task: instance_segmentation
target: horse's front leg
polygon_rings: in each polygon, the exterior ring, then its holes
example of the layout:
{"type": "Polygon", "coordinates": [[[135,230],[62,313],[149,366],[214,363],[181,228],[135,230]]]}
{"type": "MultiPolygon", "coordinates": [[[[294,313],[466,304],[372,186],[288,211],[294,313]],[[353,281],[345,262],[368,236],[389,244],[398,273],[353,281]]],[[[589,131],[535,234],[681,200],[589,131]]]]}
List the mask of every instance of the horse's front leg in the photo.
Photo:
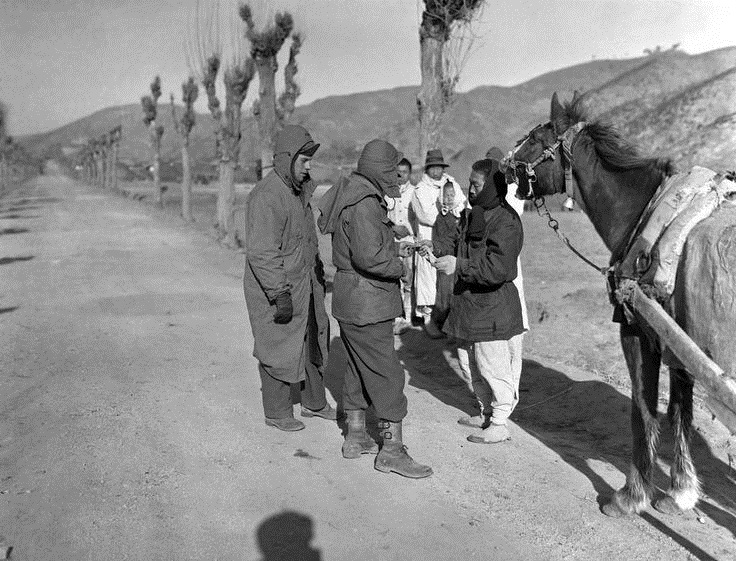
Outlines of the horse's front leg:
{"type": "Polygon", "coordinates": [[[647,507],[653,491],[652,476],[659,436],[659,424],[657,418],[658,386],[661,355],[653,346],[638,326],[622,324],[620,333],[622,346],[632,383],[631,427],[633,440],[632,461],[625,486],[615,492],[609,503],[605,504],[602,509],[605,514],[618,517],[638,512],[647,507]]]}
{"type": "Polygon", "coordinates": [[[671,468],[671,486],[666,496],[655,502],[655,508],[663,513],[674,514],[693,508],[699,499],[700,493],[700,484],[690,454],[690,441],[693,413],[693,381],[691,376],[683,369],[670,368],[670,399],[668,409],[668,417],[674,433],[674,458],[671,468]]]}

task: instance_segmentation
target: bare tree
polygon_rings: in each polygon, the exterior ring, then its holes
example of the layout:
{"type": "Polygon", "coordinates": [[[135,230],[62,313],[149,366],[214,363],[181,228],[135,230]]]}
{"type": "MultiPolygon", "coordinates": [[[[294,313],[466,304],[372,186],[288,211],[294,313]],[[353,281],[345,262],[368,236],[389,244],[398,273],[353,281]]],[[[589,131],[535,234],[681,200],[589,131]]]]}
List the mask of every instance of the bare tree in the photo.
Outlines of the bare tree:
{"type": "Polygon", "coordinates": [[[240,6],[240,15],[247,27],[246,36],[251,46],[250,54],[254,61],[258,72],[259,84],[259,99],[254,103],[253,112],[258,124],[261,156],[261,170],[272,166],[275,137],[278,131],[293,113],[296,99],[300,93],[299,87],[295,80],[295,76],[298,70],[296,58],[301,49],[303,38],[300,33],[293,33],[294,23],[292,15],[288,12],[279,12],[274,15],[273,22],[268,22],[259,28],[254,19],[252,9],[248,3],[240,6]],[[288,62],[284,70],[285,90],[277,99],[275,77],[278,70],[278,54],[290,35],[292,39],[288,62]]]}
{"type": "Polygon", "coordinates": [[[181,149],[182,157],[182,210],[181,214],[184,220],[189,221],[193,220],[191,199],[192,187],[192,182],[190,165],[189,144],[190,134],[195,124],[196,114],[193,107],[198,97],[199,88],[193,77],[189,77],[188,81],[182,84],[182,99],[184,106],[184,111],[181,120],[178,120],[175,106],[173,92],[171,95],[171,104],[172,116],[175,129],[182,139],[182,145],[181,149]]]}
{"type": "Polygon", "coordinates": [[[109,185],[111,189],[117,191],[118,187],[117,174],[117,165],[119,150],[119,145],[122,138],[122,125],[118,125],[109,132],[111,144],[109,166],[110,170],[109,181],[109,185]]]}
{"type": "Polygon", "coordinates": [[[420,52],[421,85],[417,98],[419,125],[419,153],[422,158],[428,149],[438,148],[438,133],[443,115],[454,95],[460,73],[469,53],[473,37],[470,25],[479,15],[485,0],[422,0],[424,7],[419,28],[420,52]]]}
{"type": "Polygon", "coordinates": [[[255,66],[253,60],[244,54],[245,35],[236,9],[222,18],[218,3],[202,11],[198,2],[197,20],[194,32],[188,44],[188,62],[191,70],[199,79],[207,95],[208,107],[216,125],[216,140],[219,163],[219,187],[217,205],[217,229],[227,244],[233,246],[237,245],[234,220],[235,208],[234,176],[238,163],[241,135],[241,113],[250,83],[255,75],[255,66]],[[223,111],[216,89],[217,77],[223,65],[222,79],[225,91],[225,106],[223,111]],[[223,41],[227,44],[229,53],[223,54],[223,41]]]}
{"type": "Polygon", "coordinates": [[[104,188],[105,168],[104,160],[105,144],[105,140],[104,135],[94,140],[94,150],[93,154],[95,165],[95,184],[97,187],[104,188]]]}
{"type": "Polygon", "coordinates": [[[161,95],[161,81],[159,76],[156,76],[150,86],[151,95],[142,96],[141,101],[143,112],[143,121],[149,129],[150,140],[152,149],[154,190],[156,203],[160,206],[163,206],[163,192],[160,179],[160,162],[161,142],[164,132],[164,126],[157,124],[157,103],[158,99],[161,95]]]}

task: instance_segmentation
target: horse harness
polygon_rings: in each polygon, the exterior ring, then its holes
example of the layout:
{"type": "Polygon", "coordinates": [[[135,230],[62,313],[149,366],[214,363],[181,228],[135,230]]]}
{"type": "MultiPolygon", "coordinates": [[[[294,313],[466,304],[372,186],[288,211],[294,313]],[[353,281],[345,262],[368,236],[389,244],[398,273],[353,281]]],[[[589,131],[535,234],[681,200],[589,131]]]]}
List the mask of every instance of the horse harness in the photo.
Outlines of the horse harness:
{"type": "Polygon", "coordinates": [[[513,170],[514,181],[518,184],[516,173],[518,167],[523,166],[526,174],[531,196],[538,214],[546,218],[549,226],[564,244],[583,261],[604,275],[609,275],[609,268],[598,266],[578,251],[560,230],[558,221],[553,218],[546,205],[544,196],[535,194],[533,184],[537,182],[535,168],[543,162],[549,159],[554,160],[557,149],[562,147],[563,165],[565,180],[565,191],[568,197],[578,201],[581,208],[585,208],[583,201],[574,197],[578,185],[572,173],[572,147],[578,133],[588,124],[583,120],[570,127],[558,136],[555,143],[545,148],[540,156],[530,163],[514,159],[517,152],[536,130],[546,125],[539,125],[533,129],[521,140],[503,163],[506,168],[513,170]]]}
{"type": "MultiPolygon", "coordinates": [[[[557,137],[556,142],[550,146],[545,147],[541,155],[531,162],[518,161],[514,159],[517,152],[535,131],[546,125],[538,125],[519,142],[505,162],[506,166],[513,170],[514,178],[517,183],[516,168],[523,165],[529,185],[530,194],[533,199],[539,198],[534,192],[533,184],[537,182],[535,168],[540,164],[549,159],[554,160],[557,149],[562,146],[563,164],[565,179],[565,191],[568,197],[573,198],[576,190],[576,183],[572,171],[572,146],[577,135],[587,124],[584,120],[570,127],[557,137]]],[[[577,201],[583,206],[582,201],[577,201]]]]}
{"type": "MultiPolygon", "coordinates": [[[[558,136],[555,143],[545,148],[540,156],[530,163],[514,159],[516,153],[537,129],[546,125],[537,125],[516,147],[503,164],[512,169],[516,182],[516,169],[523,166],[529,185],[530,194],[539,215],[548,218],[548,224],[559,238],[581,259],[606,277],[610,301],[615,306],[623,305],[630,282],[638,284],[646,294],[666,305],[674,289],[674,279],[680,254],[688,233],[697,223],[706,218],[726,199],[736,197],[736,186],[730,173],[718,174],[705,168],[696,167],[687,174],[665,178],[654,194],[631,234],[623,258],[607,267],[599,267],[581,254],[559,230],[559,224],[551,215],[546,206],[543,196],[535,194],[533,186],[537,181],[534,168],[549,159],[554,160],[557,149],[561,147],[565,180],[565,189],[567,196],[575,199],[585,211],[582,199],[575,196],[576,184],[572,171],[572,148],[577,135],[588,124],[581,120],[558,136]]],[[[635,322],[631,310],[624,305],[623,311],[628,323],[635,322]]]]}

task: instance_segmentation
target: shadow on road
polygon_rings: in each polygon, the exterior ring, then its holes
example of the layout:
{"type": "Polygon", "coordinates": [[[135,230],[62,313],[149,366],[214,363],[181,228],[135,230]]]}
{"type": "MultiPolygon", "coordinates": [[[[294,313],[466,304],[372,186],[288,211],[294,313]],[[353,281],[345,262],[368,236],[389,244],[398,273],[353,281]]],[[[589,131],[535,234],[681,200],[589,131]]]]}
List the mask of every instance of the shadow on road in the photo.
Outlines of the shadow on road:
{"type": "Polygon", "coordinates": [[[0,308],[0,315],[11,312],[15,311],[20,308],[18,307],[20,306],[13,306],[11,307],[6,307],[0,308]]]}
{"type": "Polygon", "coordinates": [[[29,261],[35,257],[33,256],[17,256],[13,257],[6,257],[0,258],[0,265],[4,265],[11,264],[15,262],[29,261]]]}
{"type": "Polygon", "coordinates": [[[450,345],[447,339],[434,340],[428,345],[428,338],[421,329],[411,329],[404,332],[400,337],[402,344],[397,352],[405,368],[409,373],[409,385],[426,391],[444,403],[461,411],[467,415],[477,414],[477,401],[464,382],[450,365],[448,361],[456,362],[457,356],[455,347],[450,345]]]}
{"type": "Polygon", "coordinates": [[[2,212],[20,212],[32,210],[38,210],[42,208],[42,207],[35,205],[30,205],[16,204],[18,205],[11,206],[7,208],[2,210],[2,212]]]}
{"type": "Polygon", "coordinates": [[[314,538],[313,522],[309,516],[293,511],[284,511],[267,518],[260,524],[256,532],[257,539],[262,555],[261,561],[322,561],[321,551],[312,547],[311,542],[314,538]]]}
{"type": "MultiPolygon", "coordinates": [[[[575,381],[563,373],[532,360],[524,360],[520,391],[521,400],[511,418],[519,427],[536,438],[591,481],[600,506],[616,491],[599,473],[601,464],[613,467],[622,474],[627,474],[631,452],[631,440],[629,424],[631,400],[603,381],[575,381]]],[[[399,354],[410,376],[409,385],[424,389],[439,400],[466,413],[472,412],[473,401],[469,391],[450,365],[452,347],[447,340],[433,341],[431,345],[421,331],[413,330],[401,335],[402,345],[399,354]]],[[[727,530],[736,538],[736,501],[733,497],[733,487],[736,482],[732,469],[713,454],[709,445],[695,429],[692,435],[692,455],[706,495],[697,505],[697,509],[705,514],[716,524],[727,530]]],[[[643,517],[701,561],[714,559],[664,523],[645,513],[643,517]]],[[[673,437],[667,419],[662,419],[660,456],[667,465],[672,464],[673,437]]],[[[655,477],[660,496],[669,486],[669,474],[657,467],[655,477]]],[[[695,524],[695,514],[688,516],[695,524]]]]}
{"type": "Polygon", "coordinates": [[[0,235],[10,235],[15,234],[28,233],[30,230],[26,228],[7,228],[3,229],[0,229],[0,235]]]}

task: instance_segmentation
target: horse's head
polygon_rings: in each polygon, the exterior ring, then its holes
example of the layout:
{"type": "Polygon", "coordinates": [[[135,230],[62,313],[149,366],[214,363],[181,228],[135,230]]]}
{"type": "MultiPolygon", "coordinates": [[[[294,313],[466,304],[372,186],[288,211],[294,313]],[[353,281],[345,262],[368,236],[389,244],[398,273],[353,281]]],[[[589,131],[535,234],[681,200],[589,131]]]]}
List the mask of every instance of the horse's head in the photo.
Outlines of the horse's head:
{"type": "MultiPolygon", "coordinates": [[[[552,97],[550,119],[547,123],[536,126],[519,142],[504,163],[508,182],[516,182],[518,186],[517,196],[529,199],[551,194],[565,192],[565,169],[564,162],[570,156],[563,153],[565,143],[571,144],[574,133],[571,129],[578,123],[571,123],[565,110],[558,100],[556,92],[552,97]]],[[[579,96],[579,92],[575,92],[572,103],[577,103],[579,96]]]]}

